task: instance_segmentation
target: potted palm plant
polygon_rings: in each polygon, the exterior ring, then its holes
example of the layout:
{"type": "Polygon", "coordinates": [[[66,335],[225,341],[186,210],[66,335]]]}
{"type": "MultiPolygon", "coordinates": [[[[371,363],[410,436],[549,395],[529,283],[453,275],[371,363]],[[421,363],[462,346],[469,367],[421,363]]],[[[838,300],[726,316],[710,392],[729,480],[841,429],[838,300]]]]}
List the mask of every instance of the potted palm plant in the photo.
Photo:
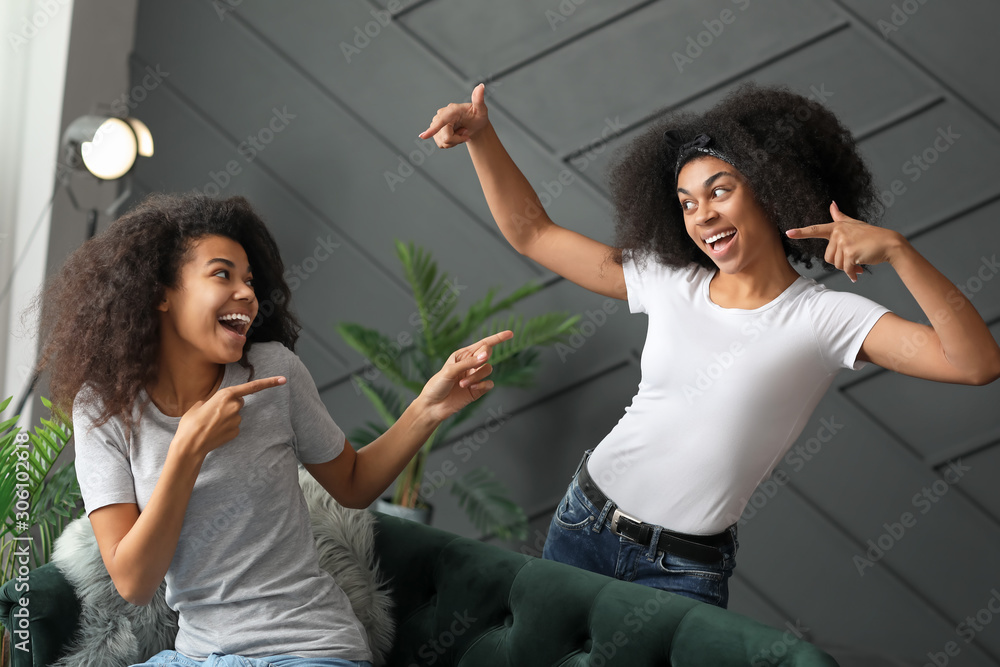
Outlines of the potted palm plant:
{"type": "MultiPolygon", "coordinates": [[[[361,447],[375,440],[400,417],[409,397],[416,396],[452,351],[492,332],[511,329],[515,337],[495,347],[491,360],[494,386],[531,387],[539,364],[539,348],[566,340],[580,316],[570,316],[565,312],[554,312],[527,318],[517,314],[498,316],[543,287],[536,283],[528,283],[495,302],[495,287],[461,314],[456,313],[458,291],[446,272],[441,271],[428,251],[396,240],[396,249],[417,308],[411,321],[417,328],[416,335],[391,337],[357,323],[340,323],[336,330],[349,345],[365,357],[378,372],[352,376],[353,385],[372,403],[379,421],[370,421],[348,434],[351,442],[361,447]]],[[[445,481],[477,530],[506,539],[527,536],[527,521],[523,510],[510,499],[504,486],[488,468],[480,467],[445,481]]],[[[420,495],[429,453],[448,443],[448,437],[482,407],[476,401],[441,424],[399,476],[391,501],[385,499],[379,509],[392,511],[392,507],[423,511],[423,520],[429,523],[429,508],[420,495]]]]}
{"type": "MultiPolygon", "coordinates": [[[[56,462],[72,435],[72,427],[54,411],[51,419],[41,419],[41,425],[31,433],[17,426],[19,415],[0,423],[0,529],[0,587],[13,578],[49,562],[55,541],[67,524],[81,514],[81,496],[73,461],[53,470],[56,462]]],[[[1,664],[8,665],[11,645],[9,634],[4,632],[1,664]]],[[[12,400],[9,396],[0,406],[0,412],[4,411],[12,400]]],[[[51,410],[51,403],[42,397],[43,404],[51,410]]]]}

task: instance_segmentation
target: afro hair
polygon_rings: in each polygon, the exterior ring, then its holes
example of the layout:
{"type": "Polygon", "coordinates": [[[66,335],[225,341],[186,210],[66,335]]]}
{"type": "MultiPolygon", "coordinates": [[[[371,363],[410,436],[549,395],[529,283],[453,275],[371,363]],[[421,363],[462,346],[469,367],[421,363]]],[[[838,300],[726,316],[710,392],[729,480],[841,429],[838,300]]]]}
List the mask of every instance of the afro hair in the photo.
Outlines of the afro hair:
{"type": "Polygon", "coordinates": [[[610,184],[616,211],[616,262],[652,256],[665,265],[679,269],[693,262],[714,270],[715,263],[695,245],[687,232],[676,190],[675,168],[679,157],[689,158],[676,141],[689,142],[702,133],[711,137],[710,147],[730,157],[767,216],[778,228],[787,258],[811,270],[815,259],[827,270],[836,268],[825,261],[826,239],[789,239],[783,232],[793,228],[830,222],[829,206],[832,199],[845,215],[877,225],[884,211],[871,173],[850,132],[828,108],[783,86],[761,86],[751,81],[741,84],[706,113],[669,112],[617,154],[610,172],[610,184]],[[673,141],[664,135],[669,129],[673,141]]]}

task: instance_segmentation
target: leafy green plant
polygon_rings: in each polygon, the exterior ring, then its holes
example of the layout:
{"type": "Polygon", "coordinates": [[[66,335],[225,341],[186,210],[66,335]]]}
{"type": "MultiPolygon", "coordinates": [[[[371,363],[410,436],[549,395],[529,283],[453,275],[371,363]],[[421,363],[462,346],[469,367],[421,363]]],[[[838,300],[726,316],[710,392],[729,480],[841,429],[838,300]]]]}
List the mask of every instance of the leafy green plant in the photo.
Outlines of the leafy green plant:
{"type": "MultiPolygon", "coordinates": [[[[23,432],[17,424],[19,415],[0,423],[0,515],[2,522],[0,529],[0,586],[12,578],[24,563],[23,549],[20,545],[28,544],[28,569],[34,569],[50,561],[55,541],[68,523],[79,516],[82,510],[79,502],[82,497],[72,461],[53,472],[54,465],[72,435],[72,427],[53,411],[52,419],[40,419],[41,426],[36,426],[33,433],[23,432]]],[[[0,406],[0,412],[6,409],[12,398],[7,398],[0,406]]],[[[43,404],[52,411],[51,402],[42,397],[43,404]]]]}
{"type": "MultiPolygon", "coordinates": [[[[399,418],[408,402],[404,398],[416,395],[452,352],[489,334],[508,329],[514,332],[514,338],[495,346],[490,361],[494,369],[490,377],[496,386],[530,387],[539,365],[539,347],[565,341],[579,318],[560,311],[528,318],[515,314],[496,316],[542,288],[540,284],[528,283],[495,302],[497,290],[492,288],[463,314],[456,314],[457,290],[429,253],[422,248],[396,241],[396,251],[411,289],[419,318],[419,330],[406,344],[360,324],[340,323],[336,330],[350,346],[366,357],[392,386],[371,383],[356,375],[351,379],[374,407],[380,421],[370,421],[348,434],[352,444],[363,446],[375,440],[399,418]]],[[[478,530],[505,538],[527,536],[527,521],[522,509],[510,500],[505,488],[489,469],[480,467],[450,481],[450,488],[478,530]]],[[[444,444],[455,428],[472,417],[480,407],[479,402],[473,402],[440,425],[404,470],[397,481],[392,503],[412,508],[421,504],[419,493],[428,456],[435,448],[444,444]]]]}

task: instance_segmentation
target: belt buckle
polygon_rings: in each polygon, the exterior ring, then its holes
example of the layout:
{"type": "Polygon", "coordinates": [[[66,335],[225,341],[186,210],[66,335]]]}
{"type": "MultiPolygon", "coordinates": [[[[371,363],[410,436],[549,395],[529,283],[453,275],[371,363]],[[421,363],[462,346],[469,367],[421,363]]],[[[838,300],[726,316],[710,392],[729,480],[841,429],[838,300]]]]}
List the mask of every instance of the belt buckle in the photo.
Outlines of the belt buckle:
{"type": "Polygon", "coordinates": [[[620,509],[616,507],[611,516],[611,530],[616,534],[620,534],[618,527],[619,521],[623,517],[640,526],[644,523],[637,518],[621,511],[620,509]]]}

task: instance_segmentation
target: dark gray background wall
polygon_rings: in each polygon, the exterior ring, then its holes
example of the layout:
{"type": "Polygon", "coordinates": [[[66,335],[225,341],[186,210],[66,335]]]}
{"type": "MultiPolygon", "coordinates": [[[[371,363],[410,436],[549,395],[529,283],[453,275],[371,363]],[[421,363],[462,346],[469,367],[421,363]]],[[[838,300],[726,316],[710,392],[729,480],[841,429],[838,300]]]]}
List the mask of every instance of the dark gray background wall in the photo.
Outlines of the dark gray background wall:
{"type": "MultiPolygon", "coordinates": [[[[786,84],[829,105],[853,130],[885,191],[899,181],[886,219],[965,292],[996,333],[1000,328],[1000,283],[995,255],[1000,237],[996,159],[1000,154],[1000,95],[996,38],[1000,5],[970,0],[716,0],[657,2],[431,0],[391,4],[391,16],[371,1],[140,0],[132,61],[132,113],[147,122],[156,139],[156,158],[139,163],[136,174],[140,192],[197,190],[249,197],[270,224],[287,264],[304,268],[294,299],[305,326],[299,348],[334,418],[348,429],[375,415],[348,380],[364,363],[332,330],[336,322],[357,321],[390,332],[411,332],[412,304],[393,251],[394,237],[428,246],[461,286],[463,305],[496,285],[508,290],[528,280],[544,281],[546,288],[523,305],[523,312],[599,312],[605,301],[520,258],[497,233],[465,149],[444,151],[416,138],[440,105],[466,100],[476,83],[487,79],[490,116],[509,151],[538,191],[550,195],[549,215],[560,224],[608,242],[613,236],[605,173],[612,154],[667,108],[705,109],[744,79],[786,84]],[[313,262],[318,246],[337,244],[327,260],[313,262]],[[957,138],[942,151],[936,137],[950,129],[957,138]],[[913,155],[924,156],[928,169],[914,173],[913,155]]],[[[994,482],[1000,467],[999,383],[982,388],[935,384],[871,367],[839,376],[798,440],[808,453],[782,465],[791,481],[760,488],[745,516],[730,608],[774,625],[807,628],[805,636],[845,657],[855,651],[894,657],[902,664],[925,664],[936,653],[955,665],[1000,665],[1000,625],[987,605],[1000,603],[1000,495],[994,482]],[[883,545],[884,555],[860,571],[854,556],[866,556],[870,540],[883,545]],[[887,530],[907,511],[917,522],[894,537],[887,530]],[[943,472],[957,461],[967,468],[958,479],[943,472]],[[926,487],[935,498],[924,505],[913,500],[926,487]],[[979,630],[958,625],[978,613],[979,630]]],[[[491,465],[533,519],[528,542],[502,545],[538,554],[550,517],[583,450],[596,445],[620,417],[636,389],[646,323],[623,304],[570,355],[547,351],[537,388],[495,392],[485,402],[511,417],[495,432],[475,423],[463,436],[480,445],[471,457],[446,446],[432,457],[427,470],[491,465]]],[[[809,274],[834,289],[856,291],[910,319],[927,321],[890,266],[882,265],[853,285],[842,275],[809,274]]],[[[477,536],[450,494],[435,493],[435,526],[477,536]]]]}

